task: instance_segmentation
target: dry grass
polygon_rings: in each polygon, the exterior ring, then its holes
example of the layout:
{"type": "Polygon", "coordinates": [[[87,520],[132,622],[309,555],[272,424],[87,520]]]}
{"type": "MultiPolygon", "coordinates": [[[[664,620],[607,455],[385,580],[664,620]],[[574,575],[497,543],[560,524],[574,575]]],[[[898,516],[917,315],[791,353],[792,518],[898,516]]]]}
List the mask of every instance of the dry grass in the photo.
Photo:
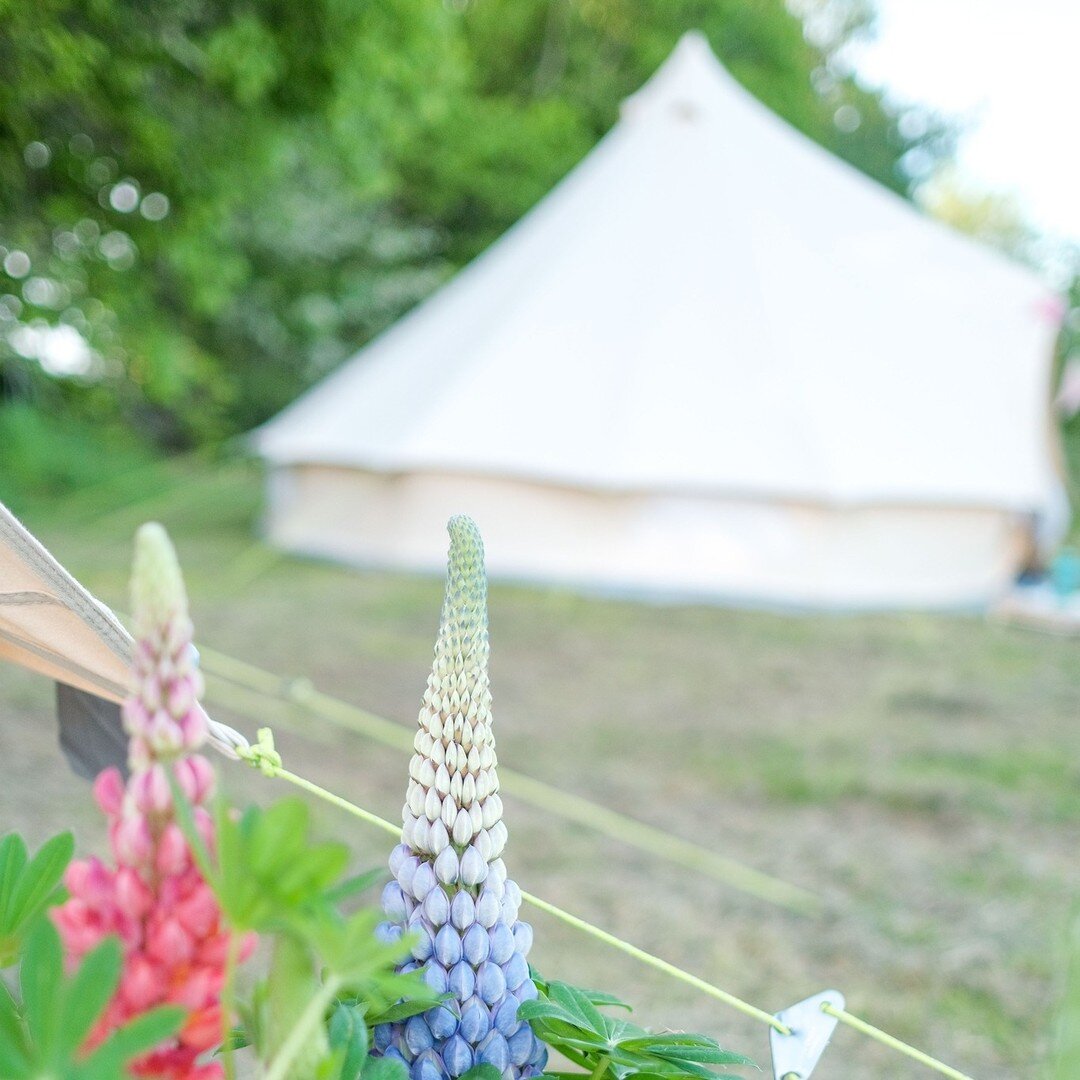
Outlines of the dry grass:
{"type": "MultiPolygon", "coordinates": [[[[502,761],[821,893],[829,910],[821,920],[796,917],[508,799],[511,873],[525,886],[772,1010],[829,986],[845,991],[851,1009],[983,1080],[1035,1075],[1046,1055],[1067,921],[1080,878],[1076,849],[1080,770],[1075,751],[1080,679],[1076,644],[966,618],[914,616],[791,617],[690,607],[648,606],[496,586],[490,598],[497,730],[502,761]]],[[[147,516],[169,525],[186,568],[200,640],[283,675],[308,675],[319,688],[411,724],[426,677],[440,603],[441,583],[277,558],[252,543],[259,484],[247,469],[233,465],[210,471],[173,470],[150,499],[100,515],[110,492],[86,495],[65,506],[28,508],[25,515],[59,557],[106,601],[123,606],[131,530],[147,516]]],[[[0,790],[0,821],[36,837],[73,824],[87,847],[102,842],[85,786],[68,776],[54,748],[49,686],[6,669],[0,681],[0,749],[8,766],[0,790]]],[[[722,1007],[538,916],[535,961],[544,972],[625,993],[646,1022],[705,1030],[766,1064],[765,1030],[722,1007]]],[[[295,713],[303,734],[280,736],[288,766],[389,817],[398,814],[405,781],[404,758],[295,713]]],[[[931,1075],[843,1028],[820,1071],[837,1080],[931,1075]]],[[[320,809],[324,829],[348,832],[362,862],[382,861],[385,838],[320,809]]],[[[241,800],[279,794],[266,781],[237,767],[225,769],[230,791],[241,800]]],[[[230,716],[217,712],[250,733],[262,718],[230,716]]]]}

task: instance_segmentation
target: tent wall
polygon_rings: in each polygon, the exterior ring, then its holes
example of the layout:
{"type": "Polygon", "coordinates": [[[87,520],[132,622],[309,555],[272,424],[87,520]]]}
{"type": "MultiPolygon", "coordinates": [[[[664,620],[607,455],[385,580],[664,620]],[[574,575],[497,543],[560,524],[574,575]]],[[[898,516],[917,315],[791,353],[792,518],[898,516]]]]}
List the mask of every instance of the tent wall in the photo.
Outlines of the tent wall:
{"type": "Polygon", "coordinates": [[[806,503],[691,495],[607,493],[480,476],[416,473],[386,474],[324,465],[274,468],[269,482],[268,540],[284,549],[359,565],[437,572],[444,564],[445,523],[454,513],[470,513],[485,532],[491,575],[512,580],[536,580],[605,589],[822,607],[961,607],[981,605],[1005,592],[1030,551],[1030,528],[1025,516],[997,509],[915,506],[838,508],[806,503]]]}

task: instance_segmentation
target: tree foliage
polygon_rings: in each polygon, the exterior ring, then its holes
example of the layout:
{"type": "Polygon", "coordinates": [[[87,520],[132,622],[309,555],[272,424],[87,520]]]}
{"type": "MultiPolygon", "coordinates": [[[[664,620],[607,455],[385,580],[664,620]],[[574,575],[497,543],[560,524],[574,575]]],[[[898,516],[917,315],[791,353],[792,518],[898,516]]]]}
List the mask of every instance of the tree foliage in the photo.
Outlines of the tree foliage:
{"type": "Polygon", "coordinates": [[[700,28],[738,79],[801,130],[899,192],[909,183],[901,163],[918,143],[931,158],[947,150],[940,127],[912,125],[844,73],[837,52],[870,22],[862,0],[802,0],[796,16],[782,0],[314,0],[302,5],[276,0],[45,0],[0,2],[0,367],[4,398],[56,415],[135,427],[166,447],[212,442],[262,421],[420,299],[514,222],[583,156],[616,119],[620,100],[647,80],[686,29],[700,28]]]}

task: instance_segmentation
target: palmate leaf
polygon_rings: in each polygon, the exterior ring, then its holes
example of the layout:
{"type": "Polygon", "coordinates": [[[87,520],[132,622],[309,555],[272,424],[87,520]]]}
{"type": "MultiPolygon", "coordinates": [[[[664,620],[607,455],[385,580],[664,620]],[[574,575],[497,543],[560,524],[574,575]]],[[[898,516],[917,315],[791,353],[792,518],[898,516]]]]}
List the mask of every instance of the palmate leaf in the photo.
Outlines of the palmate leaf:
{"type": "Polygon", "coordinates": [[[109,1035],[90,1055],[80,1049],[117,988],[121,969],[121,947],[116,939],[108,939],[88,954],[72,977],[64,978],[62,949],[58,933],[48,919],[39,918],[28,937],[20,970],[21,1010],[4,984],[0,983],[0,1075],[6,1080],[28,1080],[46,1076],[58,1080],[116,1080],[126,1074],[126,1065],[176,1032],[184,1019],[184,1009],[164,1008],[147,1013],[109,1035]],[[26,1025],[19,1021],[20,1010],[26,1025]]]}
{"type": "Polygon", "coordinates": [[[599,1035],[606,1034],[605,1019],[587,995],[576,988],[562,982],[551,982],[548,988],[548,999],[558,1005],[586,1030],[599,1035]]]}
{"type": "Polygon", "coordinates": [[[361,1076],[361,1080],[408,1080],[409,1073],[406,1065],[401,1061],[390,1058],[373,1058],[369,1056],[366,1061],[361,1076]]]}
{"type": "Polygon", "coordinates": [[[57,1039],[57,1052],[63,1055],[72,1055],[83,1042],[97,1019],[105,1009],[119,981],[122,964],[122,954],[119,940],[108,939],[86,956],[74,976],[63,990],[57,1039]]]}
{"type": "Polygon", "coordinates": [[[20,968],[20,986],[23,1004],[23,1013],[31,1040],[37,1055],[47,1061],[51,1060],[54,1043],[62,1012],[60,989],[63,973],[63,957],[59,935],[49,921],[41,920],[29,936],[20,968]]]}
{"type": "MultiPolygon", "coordinates": [[[[672,1075],[680,1075],[678,1074],[653,1072],[638,1070],[634,1070],[632,1074],[635,1080],[671,1080],[672,1075]]],[[[745,1080],[745,1077],[741,1077],[730,1073],[722,1073],[708,1072],[709,1080],[745,1080]]],[[[753,1062],[747,1063],[752,1067],[756,1067],[753,1062]]]]}
{"type": "Polygon", "coordinates": [[[327,971],[337,977],[344,986],[362,991],[367,1007],[373,1011],[382,1011],[401,998],[424,1000],[429,1008],[438,999],[418,973],[398,974],[394,967],[408,954],[412,944],[412,936],[408,935],[395,942],[383,942],[375,935],[375,928],[382,919],[381,911],[364,908],[345,919],[337,915],[313,918],[304,922],[303,931],[319,954],[327,971]]]}
{"type": "Polygon", "coordinates": [[[6,984],[0,979],[0,1077],[16,1077],[24,1075],[30,1064],[30,1049],[25,1032],[19,1019],[17,1006],[6,984]]]}
{"type": "MultiPolygon", "coordinates": [[[[616,996],[606,992],[592,989],[577,987],[571,987],[578,993],[583,995],[594,1005],[600,1007],[615,1007],[633,1011],[631,1006],[616,996]]],[[[530,976],[537,988],[543,996],[548,997],[551,984],[530,965],[530,976]]]]}
{"type": "Polygon", "coordinates": [[[495,1066],[486,1063],[482,1063],[473,1066],[463,1074],[460,1080],[501,1080],[502,1074],[495,1066]]]}
{"type": "Polygon", "coordinates": [[[25,934],[47,905],[63,896],[60,882],[74,851],[74,842],[71,833],[61,833],[47,841],[31,860],[23,839],[14,833],[0,839],[0,968],[15,963],[25,934]]]}
{"type": "Polygon", "coordinates": [[[8,914],[9,925],[5,929],[16,931],[37,915],[46,905],[59,886],[64,872],[74,854],[74,838],[70,832],[64,832],[53,837],[43,844],[37,853],[23,869],[13,893],[8,914]]]}
{"type": "MultiPolygon", "coordinates": [[[[724,1049],[713,1039],[699,1034],[668,1032],[654,1034],[631,1022],[606,1016],[598,1010],[600,1006],[628,1007],[617,998],[594,991],[587,991],[562,983],[537,980],[540,998],[519,1005],[518,1016],[528,1021],[539,1039],[591,1073],[620,1080],[671,1080],[675,1077],[691,1077],[695,1080],[739,1080],[729,1074],[719,1075],[712,1067],[726,1065],[753,1065],[752,1061],[739,1054],[724,1049]]],[[[546,1074],[565,1080],[582,1074],[546,1074]]]]}
{"type": "Polygon", "coordinates": [[[329,1042],[331,1049],[341,1051],[341,1063],[339,1073],[340,1080],[359,1080],[369,1049],[369,1040],[364,1007],[359,1005],[350,1005],[339,1001],[333,1008],[328,1027],[329,1042]]]}
{"type": "Polygon", "coordinates": [[[712,1070],[694,1062],[674,1062],[660,1056],[633,1052],[616,1047],[609,1049],[608,1054],[613,1064],[623,1067],[622,1071],[623,1075],[637,1074],[643,1072],[652,1072],[670,1078],[676,1076],[688,1076],[700,1078],[700,1080],[711,1080],[716,1075],[712,1070]]]}
{"type": "Polygon", "coordinates": [[[214,808],[217,859],[211,860],[196,829],[191,807],[177,785],[172,785],[180,825],[196,853],[202,871],[233,928],[243,931],[271,932],[283,923],[294,926],[317,911],[333,915],[340,896],[367,886],[377,875],[363,875],[335,887],[349,860],[348,847],[336,842],[313,842],[310,837],[310,810],[300,799],[282,799],[266,809],[250,806],[237,819],[226,802],[218,800],[214,808]]]}
{"type": "Polygon", "coordinates": [[[10,832],[0,840],[0,929],[6,928],[10,921],[9,911],[17,883],[28,860],[28,853],[25,843],[19,835],[10,832]]]}
{"type": "Polygon", "coordinates": [[[668,1032],[634,1039],[621,1040],[620,1047],[626,1051],[645,1053],[678,1062],[696,1062],[701,1064],[740,1065],[752,1064],[748,1059],[732,1051],[723,1049],[713,1040],[705,1036],[693,1034],[668,1032]]]}
{"type": "Polygon", "coordinates": [[[327,891],[326,898],[331,904],[337,904],[346,899],[351,898],[364,892],[387,878],[387,871],[382,868],[376,868],[369,871],[355,875],[327,891]]]}
{"type": "Polygon", "coordinates": [[[399,1001],[371,1017],[370,1022],[372,1026],[388,1023],[402,1021],[427,1011],[440,1000],[448,999],[453,996],[449,994],[438,995],[434,1001],[424,998],[399,1001]]]}
{"type": "Polygon", "coordinates": [[[178,1031],[185,1017],[185,1011],[179,1007],[161,1006],[141,1015],[113,1032],[86,1058],[72,1064],[64,1074],[66,1080],[111,1080],[128,1075],[126,1065],[165,1041],[178,1031]]]}

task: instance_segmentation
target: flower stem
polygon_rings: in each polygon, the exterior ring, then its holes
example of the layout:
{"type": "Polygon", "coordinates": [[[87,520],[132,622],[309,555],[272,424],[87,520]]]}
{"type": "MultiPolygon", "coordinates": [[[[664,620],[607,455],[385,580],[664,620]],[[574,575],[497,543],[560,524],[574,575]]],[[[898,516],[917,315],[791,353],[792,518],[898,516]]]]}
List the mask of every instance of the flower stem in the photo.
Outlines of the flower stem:
{"type": "Polygon", "coordinates": [[[223,1056],[226,1080],[236,1080],[233,1039],[233,1027],[236,1010],[235,1005],[235,978],[240,946],[240,938],[234,930],[230,930],[226,958],[225,976],[221,994],[222,1016],[223,1056]]]}
{"type": "Polygon", "coordinates": [[[602,1055],[590,1076],[590,1080],[601,1080],[601,1078],[607,1070],[610,1064],[610,1058],[606,1055],[602,1055]]]}
{"type": "Polygon", "coordinates": [[[293,1061],[303,1048],[311,1032],[318,1024],[322,1023],[327,1007],[344,985],[338,977],[330,975],[319,991],[311,1000],[295,1024],[266,1071],[264,1080],[284,1080],[293,1061]]]}

